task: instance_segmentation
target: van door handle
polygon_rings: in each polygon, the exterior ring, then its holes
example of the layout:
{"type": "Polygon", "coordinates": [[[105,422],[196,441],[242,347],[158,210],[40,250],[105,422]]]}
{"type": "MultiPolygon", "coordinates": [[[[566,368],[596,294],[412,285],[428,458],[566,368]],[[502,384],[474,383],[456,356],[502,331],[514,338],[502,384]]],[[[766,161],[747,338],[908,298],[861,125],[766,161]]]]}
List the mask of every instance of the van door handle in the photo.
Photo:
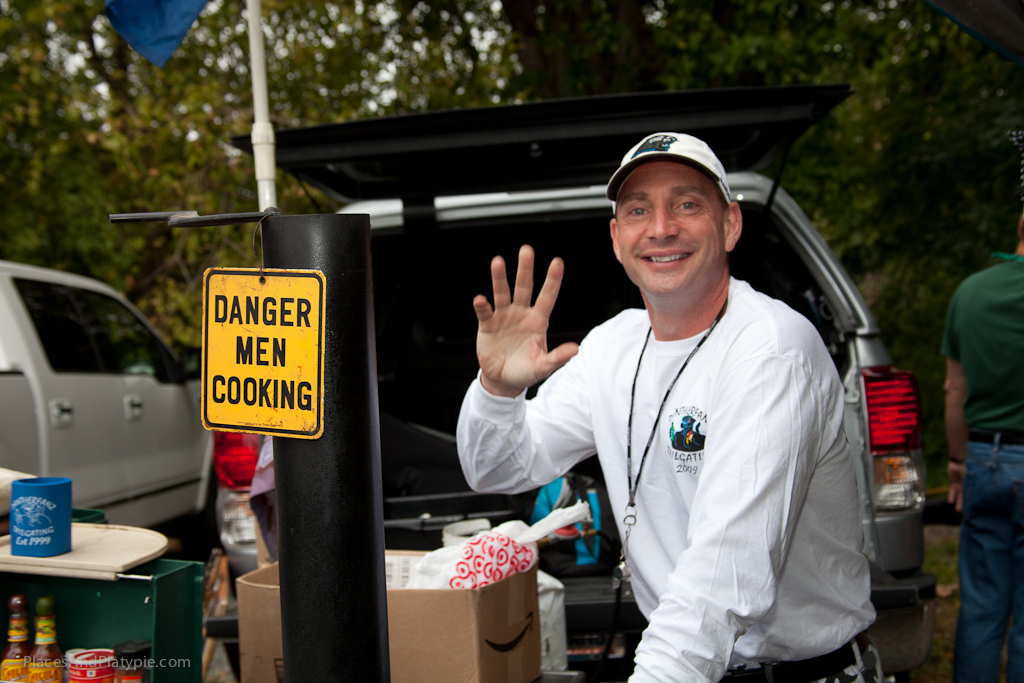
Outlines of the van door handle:
{"type": "Polygon", "coordinates": [[[143,412],[143,401],[138,395],[130,394],[124,396],[124,400],[125,416],[127,420],[132,420],[141,419],[143,412]]]}
{"type": "Polygon", "coordinates": [[[68,399],[60,398],[48,400],[51,426],[55,428],[62,428],[70,426],[73,420],[73,407],[68,399]]]}

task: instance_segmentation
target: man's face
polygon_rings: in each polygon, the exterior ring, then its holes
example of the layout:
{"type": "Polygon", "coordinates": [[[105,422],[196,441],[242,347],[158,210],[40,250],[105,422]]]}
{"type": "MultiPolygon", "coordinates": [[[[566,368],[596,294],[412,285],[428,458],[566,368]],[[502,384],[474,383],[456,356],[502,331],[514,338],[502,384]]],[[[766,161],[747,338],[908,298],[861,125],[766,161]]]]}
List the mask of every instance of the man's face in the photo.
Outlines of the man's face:
{"type": "Polygon", "coordinates": [[[648,305],[656,305],[660,298],[681,296],[703,297],[728,280],[727,253],[734,248],[743,227],[739,206],[735,203],[726,206],[716,184],[705,174],[689,166],[671,161],[651,161],[637,168],[628,178],[621,188],[616,205],[616,214],[610,225],[614,252],[630,278],[640,289],[648,305]]]}

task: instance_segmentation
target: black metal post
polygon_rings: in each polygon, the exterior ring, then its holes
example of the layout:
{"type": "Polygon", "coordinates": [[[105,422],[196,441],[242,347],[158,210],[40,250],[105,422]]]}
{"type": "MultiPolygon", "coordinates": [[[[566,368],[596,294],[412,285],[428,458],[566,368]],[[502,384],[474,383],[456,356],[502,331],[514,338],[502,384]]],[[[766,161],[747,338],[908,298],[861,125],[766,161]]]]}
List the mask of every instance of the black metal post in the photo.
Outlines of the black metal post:
{"type": "Polygon", "coordinates": [[[286,683],[303,683],[345,680],[387,683],[390,679],[388,649],[378,404],[368,215],[330,215],[269,216],[262,222],[265,268],[320,269],[326,280],[323,433],[317,441],[274,437],[284,669],[286,683]]]}

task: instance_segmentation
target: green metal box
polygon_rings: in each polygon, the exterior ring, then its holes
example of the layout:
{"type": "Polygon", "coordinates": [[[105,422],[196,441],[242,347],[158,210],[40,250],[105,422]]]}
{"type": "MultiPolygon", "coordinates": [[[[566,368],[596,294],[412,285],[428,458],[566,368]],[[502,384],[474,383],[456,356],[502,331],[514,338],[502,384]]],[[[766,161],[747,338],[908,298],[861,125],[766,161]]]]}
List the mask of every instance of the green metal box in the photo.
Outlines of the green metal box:
{"type": "Polygon", "coordinates": [[[152,642],[152,683],[200,683],[202,679],[202,610],[204,565],[198,562],[158,559],[131,569],[115,581],[0,572],[0,599],[5,621],[7,598],[16,593],[27,594],[34,618],[35,599],[50,594],[56,599],[56,623],[59,646],[63,652],[75,648],[111,648],[117,643],[130,640],[146,640],[152,642]]]}

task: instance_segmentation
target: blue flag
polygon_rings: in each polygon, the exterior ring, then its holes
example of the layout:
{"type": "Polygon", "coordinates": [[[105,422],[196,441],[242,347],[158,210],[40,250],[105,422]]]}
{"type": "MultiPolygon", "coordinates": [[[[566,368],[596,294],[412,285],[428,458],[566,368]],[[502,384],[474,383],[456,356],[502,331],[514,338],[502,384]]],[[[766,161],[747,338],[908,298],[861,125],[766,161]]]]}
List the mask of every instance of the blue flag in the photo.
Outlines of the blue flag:
{"type": "Polygon", "coordinates": [[[114,29],[140,54],[158,67],[163,66],[181,43],[206,4],[207,0],[105,0],[105,13],[114,29]]]}

